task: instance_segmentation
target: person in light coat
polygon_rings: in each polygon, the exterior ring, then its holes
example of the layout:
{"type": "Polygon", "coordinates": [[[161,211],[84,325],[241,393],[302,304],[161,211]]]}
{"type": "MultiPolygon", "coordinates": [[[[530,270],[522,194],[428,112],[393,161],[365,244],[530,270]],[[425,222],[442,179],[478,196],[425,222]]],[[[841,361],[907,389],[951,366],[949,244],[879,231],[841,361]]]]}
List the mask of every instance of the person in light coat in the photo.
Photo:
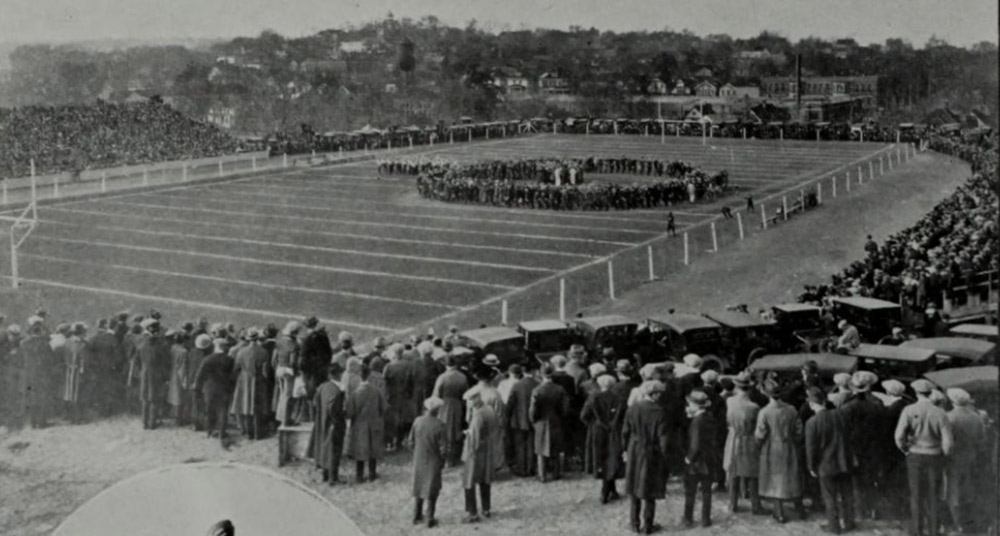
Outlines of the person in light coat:
{"type": "Polygon", "coordinates": [[[454,466],[458,464],[458,457],[461,453],[463,422],[465,412],[463,396],[468,389],[468,381],[466,377],[458,368],[458,362],[456,357],[450,355],[446,358],[447,370],[437,378],[432,395],[440,398],[444,401],[444,405],[439,414],[442,421],[446,425],[446,429],[450,443],[449,450],[452,457],[449,461],[449,465],[454,466]]]}
{"type": "Polygon", "coordinates": [[[494,463],[495,455],[493,451],[498,447],[495,443],[499,421],[492,407],[484,403],[479,393],[474,393],[469,399],[472,410],[470,422],[466,432],[462,456],[463,466],[463,483],[465,498],[466,523],[479,522],[479,514],[476,493],[478,487],[483,517],[491,518],[491,485],[495,471],[494,463]]]}
{"type": "Polygon", "coordinates": [[[953,438],[953,446],[946,459],[946,484],[948,504],[956,531],[962,532],[968,529],[968,522],[974,518],[969,505],[974,502],[980,480],[979,475],[984,470],[982,464],[987,458],[988,454],[983,447],[987,444],[986,429],[983,419],[975,410],[971,397],[967,391],[959,388],[950,388],[946,393],[954,408],[947,415],[953,438]]]}
{"type": "Polygon", "coordinates": [[[348,453],[356,462],[356,482],[361,483],[366,481],[364,472],[366,461],[368,469],[367,481],[373,481],[378,478],[377,469],[377,462],[383,456],[384,446],[384,418],[387,403],[381,392],[369,382],[370,369],[362,364],[360,374],[360,383],[356,389],[348,395],[345,409],[346,415],[350,422],[348,453]]]}
{"type": "Polygon", "coordinates": [[[784,502],[792,501],[803,519],[807,516],[802,500],[803,492],[803,476],[800,464],[799,445],[803,437],[803,426],[796,409],[781,400],[778,383],[769,380],[764,387],[764,392],[769,398],[769,404],[759,411],[755,435],[760,442],[759,492],[761,496],[774,500],[774,518],[780,523],[785,523],[784,502]]]}
{"type": "Polygon", "coordinates": [[[235,358],[234,371],[236,382],[231,411],[238,417],[241,430],[250,439],[262,439],[266,434],[264,418],[267,412],[267,384],[272,374],[270,370],[269,355],[261,344],[261,331],[254,326],[248,330],[246,337],[246,345],[239,349],[235,358]]]}
{"type": "Polygon", "coordinates": [[[428,528],[434,528],[438,523],[435,517],[436,505],[442,486],[442,474],[448,455],[449,444],[445,425],[437,416],[444,403],[441,398],[431,397],[424,401],[424,414],[415,420],[410,432],[410,442],[413,446],[413,459],[412,494],[415,500],[413,523],[418,524],[424,521],[424,504],[426,500],[426,520],[428,528]]]}
{"type": "Polygon", "coordinates": [[[742,373],[733,379],[734,394],[726,400],[726,422],[728,429],[723,456],[723,465],[729,480],[728,485],[730,497],[730,511],[734,513],[738,511],[739,497],[749,494],[753,515],[761,515],[766,513],[762,507],[758,490],[760,459],[760,449],[755,433],[760,408],[750,399],[749,392],[752,386],[749,374],[742,373]]]}

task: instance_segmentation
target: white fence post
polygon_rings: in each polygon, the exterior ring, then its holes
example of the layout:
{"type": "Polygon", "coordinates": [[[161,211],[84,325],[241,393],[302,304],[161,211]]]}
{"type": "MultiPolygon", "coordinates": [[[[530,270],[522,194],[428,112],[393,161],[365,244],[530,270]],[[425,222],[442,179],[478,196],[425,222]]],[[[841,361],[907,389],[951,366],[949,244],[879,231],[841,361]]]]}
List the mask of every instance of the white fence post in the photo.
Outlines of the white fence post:
{"type": "MultiPolygon", "coordinates": [[[[283,153],[282,164],[283,167],[286,168],[288,167],[288,157],[287,153],[283,153]]],[[[366,146],[366,150],[367,152],[367,148],[366,146]]]]}
{"type": "Polygon", "coordinates": [[[712,239],[712,245],[713,243],[712,252],[718,252],[718,246],[716,226],[714,220],[710,224],[712,239]]]}
{"type": "Polygon", "coordinates": [[[687,231],[683,235],[684,257],[684,266],[688,266],[690,262],[689,247],[689,237],[687,231]]]}
{"type": "Polygon", "coordinates": [[[879,176],[885,175],[884,174],[884,160],[882,156],[880,156],[879,163],[879,176]]]}
{"type": "Polygon", "coordinates": [[[782,200],[782,212],[783,220],[788,220],[787,195],[783,195],[782,200]]]}
{"type": "Polygon", "coordinates": [[[501,324],[505,326],[508,325],[508,303],[506,299],[503,299],[501,305],[501,324]]]}
{"type": "Polygon", "coordinates": [[[744,228],[742,218],[742,212],[738,211],[736,214],[738,226],[739,236],[741,241],[745,239],[744,228]]]}
{"type": "Polygon", "coordinates": [[[220,178],[223,177],[224,172],[223,167],[223,161],[220,159],[218,162],[218,175],[220,178]]]}
{"type": "Polygon", "coordinates": [[[875,177],[873,161],[869,159],[868,163],[869,171],[869,178],[871,181],[875,177]]]}
{"type": "Polygon", "coordinates": [[[647,248],[648,260],[648,264],[649,280],[654,282],[655,278],[653,253],[652,245],[648,245],[647,248]]]}
{"type": "Polygon", "coordinates": [[[613,262],[609,260],[607,264],[608,272],[609,296],[611,300],[616,300],[615,292],[614,275],[613,266],[613,262]]]}
{"type": "Polygon", "coordinates": [[[845,188],[847,192],[851,192],[851,185],[849,176],[849,172],[845,177],[845,188]]]}
{"type": "Polygon", "coordinates": [[[560,320],[565,321],[566,319],[566,289],[565,278],[560,278],[559,310],[560,320]]]}
{"type": "Polygon", "coordinates": [[[859,178],[859,182],[860,182],[863,176],[863,170],[861,166],[859,164],[857,171],[858,176],[859,178]]]}
{"type": "Polygon", "coordinates": [[[107,173],[103,172],[101,176],[101,183],[100,185],[102,194],[107,192],[107,173]]]}
{"type": "Polygon", "coordinates": [[[837,182],[835,174],[831,179],[832,198],[836,198],[837,196],[837,182]]]}
{"type": "Polygon", "coordinates": [[[817,192],[816,196],[817,200],[817,204],[821,204],[822,202],[822,186],[821,182],[817,182],[817,192]]]}
{"type": "Polygon", "coordinates": [[[767,221],[765,205],[762,201],[760,205],[761,209],[761,213],[762,227],[765,231],[767,228],[767,221]]]}

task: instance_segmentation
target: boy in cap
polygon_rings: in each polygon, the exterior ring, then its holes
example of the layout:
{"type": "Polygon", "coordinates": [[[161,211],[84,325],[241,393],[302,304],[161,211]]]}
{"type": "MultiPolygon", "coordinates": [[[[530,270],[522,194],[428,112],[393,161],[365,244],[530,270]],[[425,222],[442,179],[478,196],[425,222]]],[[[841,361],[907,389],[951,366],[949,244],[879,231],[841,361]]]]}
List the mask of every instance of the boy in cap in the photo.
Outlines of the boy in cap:
{"type": "Polygon", "coordinates": [[[686,398],[688,406],[687,412],[690,418],[687,451],[685,458],[686,468],[684,479],[685,498],[683,524],[688,527],[694,527],[693,515],[696,497],[699,487],[701,492],[702,507],[701,512],[701,526],[706,527],[711,526],[711,512],[712,486],[716,469],[716,421],[708,409],[712,405],[709,397],[703,390],[694,390],[686,398]]]}
{"type": "Polygon", "coordinates": [[[436,503],[442,486],[442,472],[448,457],[449,443],[444,423],[438,418],[438,413],[445,403],[439,397],[430,397],[423,402],[424,413],[415,420],[411,429],[409,441],[413,446],[413,462],[412,493],[415,500],[413,523],[418,524],[424,521],[423,505],[427,501],[427,527],[432,528],[438,524],[435,518],[436,503]]]}
{"type": "Polygon", "coordinates": [[[806,422],[805,437],[807,467],[811,475],[819,481],[828,520],[823,529],[827,532],[838,534],[843,530],[848,532],[854,528],[854,518],[853,499],[851,491],[851,473],[854,467],[853,458],[848,440],[847,422],[841,411],[832,409],[832,404],[827,401],[818,387],[810,387],[807,391],[807,401],[814,415],[806,422]]]}
{"type": "Polygon", "coordinates": [[[909,482],[911,522],[909,531],[912,536],[919,536],[925,526],[933,535],[938,529],[938,502],[941,475],[944,468],[945,458],[952,449],[951,425],[944,410],[934,405],[929,398],[934,389],[932,384],[924,379],[917,379],[910,384],[917,397],[917,401],[903,409],[894,434],[897,446],[906,454],[907,473],[909,482]]]}

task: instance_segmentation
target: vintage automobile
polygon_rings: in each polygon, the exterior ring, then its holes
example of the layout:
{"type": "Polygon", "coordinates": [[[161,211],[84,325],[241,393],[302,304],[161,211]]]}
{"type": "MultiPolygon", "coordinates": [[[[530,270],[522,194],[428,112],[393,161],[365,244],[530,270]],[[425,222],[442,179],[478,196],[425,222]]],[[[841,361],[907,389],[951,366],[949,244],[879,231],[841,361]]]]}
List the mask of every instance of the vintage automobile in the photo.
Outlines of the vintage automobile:
{"type": "Polygon", "coordinates": [[[796,349],[806,352],[816,352],[820,351],[822,339],[827,335],[822,319],[822,309],[816,305],[799,303],[772,305],[772,315],[776,324],[775,333],[779,340],[779,345],[788,350],[796,349]]]}
{"type": "Polygon", "coordinates": [[[574,331],[567,323],[556,320],[537,320],[521,322],[515,330],[521,335],[522,343],[526,359],[540,363],[545,362],[554,355],[565,353],[574,342],[574,331]]]}
{"type": "Polygon", "coordinates": [[[577,318],[572,321],[572,326],[576,331],[579,342],[584,345],[590,355],[598,355],[601,350],[606,347],[613,348],[617,356],[624,358],[630,358],[637,347],[636,334],[638,327],[638,322],[620,315],[606,315],[598,316],[577,318]]]}
{"type": "Polygon", "coordinates": [[[821,378],[828,382],[832,382],[832,377],[839,373],[852,373],[856,371],[858,366],[858,357],[849,355],[830,353],[793,353],[791,354],[771,354],[763,356],[751,363],[747,368],[753,373],[776,373],[779,377],[791,375],[798,377],[802,368],[809,360],[816,363],[821,378]]]}
{"type": "Polygon", "coordinates": [[[900,324],[902,319],[902,309],[898,304],[874,298],[860,297],[840,297],[831,299],[833,314],[836,318],[846,320],[857,328],[863,340],[873,342],[890,333],[893,327],[900,324]]]}
{"type": "Polygon", "coordinates": [[[977,408],[985,410],[995,422],[1000,416],[997,412],[1000,405],[1000,383],[998,383],[998,366],[974,366],[973,367],[955,368],[924,373],[924,378],[930,381],[941,389],[958,388],[966,390],[973,398],[977,408]]]}
{"type": "Polygon", "coordinates": [[[937,337],[915,339],[903,342],[899,347],[910,348],[919,348],[933,350],[937,353],[937,369],[985,365],[996,365],[996,344],[992,342],[962,337],[937,337]]]}
{"type": "Polygon", "coordinates": [[[950,328],[950,333],[955,336],[971,338],[984,340],[996,343],[1000,338],[1000,329],[997,325],[977,324],[960,324],[950,328]]]}
{"type": "Polygon", "coordinates": [[[500,361],[503,369],[512,364],[525,362],[524,335],[512,329],[500,326],[464,331],[459,334],[460,346],[473,350],[476,358],[481,358],[488,354],[495,354],[500,361]]]}
{"type": "Polygon", "coordinates": [[[920,348],[904,348],[899,346],[868,344],[863,344],[849,353],[858,358],[858,369],[874,372],[880,379],[895,378],[907,383],[920,377],[924,374],[936,370],[936,351],[920,348]]]}
{"type": "Polygon", "coordinates": [[[741,370],[750,362],[770,352],[781,351],[775,334],[776,322],[743,312],[727,310],[718,312],[708,313],[703,316],[720,325],[721,345],[714,353],[724,361],[727,369],[741,370]]]}
{"type": "Polygon", "coordinates": [[[650,333],[651,343],[657,347],[655,353],[675,361],[682,359],[687,353],[694,353],[705,359],[707,367],[724,371],[726,364],[716,354],[722,346],[722,327],[716,322],[701,315],[685,314],[668,314],[648,318],[647,323],[650,333]]]}

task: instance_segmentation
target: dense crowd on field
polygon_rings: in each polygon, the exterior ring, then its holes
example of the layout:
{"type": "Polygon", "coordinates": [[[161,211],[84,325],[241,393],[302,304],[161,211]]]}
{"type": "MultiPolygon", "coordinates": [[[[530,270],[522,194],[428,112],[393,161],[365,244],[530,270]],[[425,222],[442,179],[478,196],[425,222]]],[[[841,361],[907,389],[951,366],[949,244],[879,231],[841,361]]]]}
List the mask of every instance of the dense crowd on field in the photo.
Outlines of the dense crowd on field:
{"type": "Polygon", "coordinates": [[[930,139],[930,149],[956,156],[971,163],[973,174],[967,181],[914,225],[888,238],[880,245],[870,239],[865,247],[867,256],[849,266],[829,284],[807,288],[802,300],[816,303],[826,296],[869,296],[897,303],[902,302],[915,307],[927,305],[942,306],[942,292],[971,280],[978,273],[998,270],[999,259],[997,217],[999,179],[997,175],[997,147],[995,137],[971,144],[957,139],[937,136],[930,139]]]}
{"type": "Polygon", "coordinates": [[[418,192],[426,198],[449,202],[469,203],[508,207],[568,210],[604,210],[666,207],[685,202],[694,203],[701,199],[714,199],[729,188],[728,173],[724,170],[712,175],[681,161],[666,162],[644,158],[590,158],[584,159],[529,159],[458,163],[439,158],[427,159],[420,158],[378,161],[379,173],[417,175],[418,192]],[[657,178],[653,180],[628,183],[609,181],[595,181],[584,183],[584,175],[589,173],[638,175],[657,178]]]}
{"type": "Polygon", "coordinates": [[[37,175],[63,172],[77,172],[87,169],[215,156],[236,152],[239,147],[234,139],[214,126],[196,121],[165,105],[156,102],[112,104],[99,101],[92,105],[34,106],[0,110],[0,177],[21,177],[30,175],[30,162],[34,160],[37,175]]]}

